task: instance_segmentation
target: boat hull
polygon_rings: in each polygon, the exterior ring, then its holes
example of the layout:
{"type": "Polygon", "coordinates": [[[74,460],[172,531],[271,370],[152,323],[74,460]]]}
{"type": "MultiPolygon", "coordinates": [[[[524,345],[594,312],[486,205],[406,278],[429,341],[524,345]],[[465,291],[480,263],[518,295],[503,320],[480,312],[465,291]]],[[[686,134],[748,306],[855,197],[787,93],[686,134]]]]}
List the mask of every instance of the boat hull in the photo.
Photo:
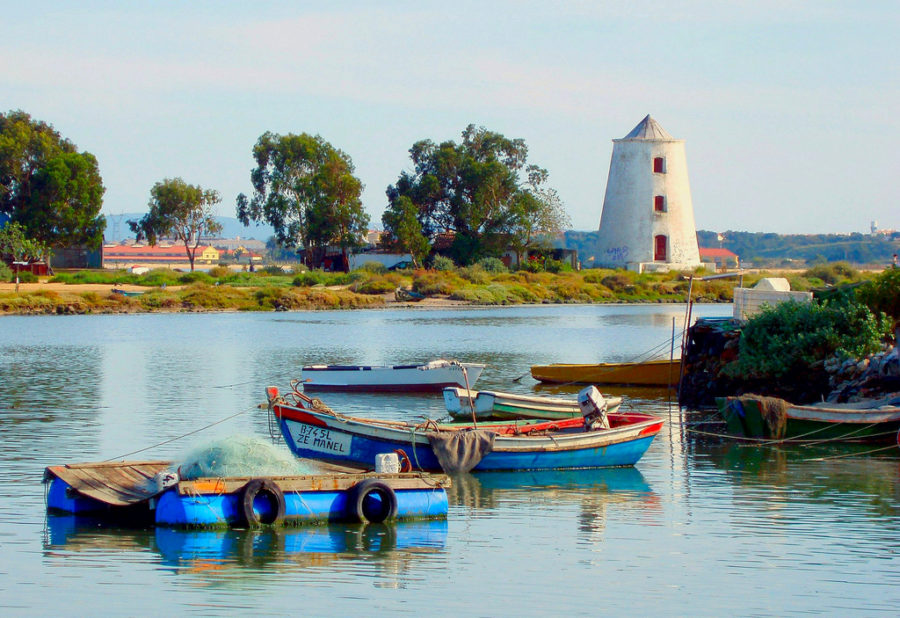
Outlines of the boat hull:
{"type": "MultiPolygon", "coordinates": [[[[468,391],[464,388],[450,387],[443,390],[446,409],[454,419],[471,420],[474,410],[475,420],[547,419],[564,419],[582,417],[582,412],[576,400],[558,398],[540,397],[490,391],[468,391]]],[[[616,413],[622,401],[622,397],[607,397],[607,413],[616,413]]]]}
{"type": "MultiPolygon", "coordinates": [[[[327,414],[276,403],[273,409],[288,447],[296,456],[318,459],[362,467],[371,467],[377,455],[401,450],[407,455],[414,470],[441,471],[441,466],[428,440],[429,429],[398,423],[386,423],[327,414]]],[[[496,435],[492,448],[475,467],[473,471],[562,469],[631,466],[638,462],[662,427],[664,420],[648,415],[619,415],[633,421],[608,430],[587,432],[581,431],[543,435],[496,435]]]]}
{"type": "Polygon", "coordinates": [[[537,365],[531,367],[532,377],[540,382],[562,384],[608,384],[662,386],[677,386],[680,374],[680,360],[654,360],[638,363],[561,364],[537,365]]]}
{"type": "Polygon", "coordinates": [[[900,407],[896,406],[869,409],[848,407],[840,405],[829,407],[823,405],[805,406],[786,405],[783,423],[769,421],[759,399],[750,397],[717,398],[718,409],[725,421],[730,435],[741,438],[762,440],[849,441],[891,442],[896,440],[900,426],[900,407]]]}
{"type": "Polygon", "coordinates": [[[473,363],[451,363],[445,366],[431,367],[424,365],[386,366],[309,366],[302,369],[303,389],[308,391],[383,392],[438,392],[449,386],[472,386],[480,376],[486,365],[473,363]]]}

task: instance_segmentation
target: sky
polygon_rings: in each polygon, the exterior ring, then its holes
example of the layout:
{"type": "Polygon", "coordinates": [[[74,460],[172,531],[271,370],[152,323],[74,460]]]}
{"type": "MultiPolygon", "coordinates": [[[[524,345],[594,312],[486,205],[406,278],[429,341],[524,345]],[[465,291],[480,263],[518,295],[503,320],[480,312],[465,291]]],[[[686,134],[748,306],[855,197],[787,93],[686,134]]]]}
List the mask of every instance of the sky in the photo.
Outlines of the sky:
{"type": "Polygon", "coordinates": [[[317,134],[350,156],[365,187],[362,198],[373,228],[380,228],[386,188],[411,166],[408,149],[419,139],[458,141],[469,123],[527,142],[530,162],[547,169],[576,230],[598,228],[614,138],[624,137],[648,112],[674,137],[685,140],[697,229],[794,234],[867,232],[873,220],[882,228],[900,229],[900,204],[896,182],[900,169],[900,2],[892,1],[670,1],[438,2],[340,2],[27,2],[0,0],[4,24],[0,45],[0,112],[22,109],[97,157],[105,187],[103,214],[146,212],[152,184],[173,176],[221,193],[217,214],[234,217],[236,195],[251,192],[252,147],[263,132],[317,134]]]}

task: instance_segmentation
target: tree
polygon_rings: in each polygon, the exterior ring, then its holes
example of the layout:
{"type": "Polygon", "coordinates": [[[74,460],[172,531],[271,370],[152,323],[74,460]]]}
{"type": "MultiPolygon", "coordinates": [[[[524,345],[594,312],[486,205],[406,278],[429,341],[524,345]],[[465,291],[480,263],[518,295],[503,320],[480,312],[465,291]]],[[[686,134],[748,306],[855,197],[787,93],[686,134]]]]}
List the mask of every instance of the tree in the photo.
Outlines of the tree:
{"type": "Polygon", "coordinates": [[[513,223],[510,228],[509,237],[509,245],[517,253],[517,262],[521,263],[524,254],[534,249],[550,249],[552,236],[561,233],[571,222],[555,189],[542,187],[543,183],[547,181],[547,171],[532,166],[529,170],[528,190],[521,192],[512,203],[513,223]]]}
{"type": "Polygon", "coordinates": [[[422,263],[431,250],[431,244],[423,234],[421,225],[416,217],[418,210],[411,200],[406,196],[401,196],[390,204],[381,219],[386,230],[382,235],[381,243],[386,247],[410,254],[412,257],[413,265],[417,267],[422,263]]]}
{"type": "Polygon", "coordinates": [[[22,225],[27,236],[53,247],[81,244],[97,249],[101,245],[106,222],[100,212],[104,191],[96,158],[88,152],[78,152],[76,146],[44,122],[34,120],[27,114],[20,110],[0,115],[0,212],[8,215],[11,220],[22,225]]]}
{"type": "Polygon", "coordinates": [[[149,204],[150,211],[139,220],[129,220],[128,224],[138,240],[146,238],[151,245],[155,245],[159,237],[172,236],[183,243],[192,272],[201,236],[221,233],[222,227],[215,219],[211,208],[221,201],[216,190],[204,190],[200,186],[190,185],[180,178],[158,181],[151,190],[151,198],[149,204]]]}
{"type": "Polygon", "coordinates": [[[369,221],[361,202],[362,183],[354,174],[355,169],[350,157],[318,136],[289,134],[282,136],[267,132],[257,140],[253,153],[257,166],[250,174],[254,190],[252,199],[241,193],[237,199],[237,217],[244,224],[263,221],[273,226],[278,243],[286,247],[303,247],[305,263],[310,266],[322,265],[328,245],[341,247],[344,270],[349,268],[348,250],[360,246],[369,221]]]}
{"type": "Polygon", "coordinates": [[[0,229],[0,261],[10,263],[15,261],[24,262],[46,259],[49,249],[45,243],[26,237],[24,229],[21,225],[15,222],[9,222],[0,229]]]}
{"type": "MultiPolygon", "coordinates": [[[[426,237],[432,239],[440,232],[453,232],[455,236],[451,252],[458,263],[472,263],[483,257],[500,254],[505,249],[510,235],[519,232],[523,225],[534,225],[536,211],[550,203],[535,191],[542,190],[548,175],[546,170],[527,163],[527,147],[523,139],[510,139],[500,134],[470,125],[462,132],[462,143],[448,141],[437,145],[429,140],[417,141],[409,151],[414,165],[414,173],[402,172],[396,184],[388,187],[387,193],[391,208],[402,196],[410,199],[417,209],[417,219],[426,237]],[[521,172],[527,174],[527,180],[520,179],[521,172]]],[[[396,230],[388,229],[389,234],[396,237],[396,230]]]]}

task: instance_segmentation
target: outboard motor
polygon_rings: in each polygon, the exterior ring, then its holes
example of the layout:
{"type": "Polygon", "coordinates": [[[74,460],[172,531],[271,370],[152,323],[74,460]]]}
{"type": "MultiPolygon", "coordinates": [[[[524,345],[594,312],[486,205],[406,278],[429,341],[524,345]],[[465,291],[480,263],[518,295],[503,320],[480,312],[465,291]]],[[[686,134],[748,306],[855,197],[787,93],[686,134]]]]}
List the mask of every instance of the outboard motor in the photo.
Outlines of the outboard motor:
{"type": "Polygon", "coordinates": [[[607,402],[598,389],[594,386],[589,386],[578,393],[578,403],[583,416],[585,431],[592,431],[610,428],[607,413],[608,406],[607,402]]]}

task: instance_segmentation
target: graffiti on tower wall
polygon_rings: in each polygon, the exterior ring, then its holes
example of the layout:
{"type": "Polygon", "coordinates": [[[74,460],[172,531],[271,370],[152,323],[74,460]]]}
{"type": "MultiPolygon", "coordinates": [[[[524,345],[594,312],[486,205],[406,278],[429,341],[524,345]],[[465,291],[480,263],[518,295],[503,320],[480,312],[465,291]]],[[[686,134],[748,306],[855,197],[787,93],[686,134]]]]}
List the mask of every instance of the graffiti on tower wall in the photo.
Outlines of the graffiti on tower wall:
{"type": "Polygon", "coordinates": [[[629,252],[627,246],[608,248],[606,251],[607,262],[614,263],[626,262],[629,252]]]}

